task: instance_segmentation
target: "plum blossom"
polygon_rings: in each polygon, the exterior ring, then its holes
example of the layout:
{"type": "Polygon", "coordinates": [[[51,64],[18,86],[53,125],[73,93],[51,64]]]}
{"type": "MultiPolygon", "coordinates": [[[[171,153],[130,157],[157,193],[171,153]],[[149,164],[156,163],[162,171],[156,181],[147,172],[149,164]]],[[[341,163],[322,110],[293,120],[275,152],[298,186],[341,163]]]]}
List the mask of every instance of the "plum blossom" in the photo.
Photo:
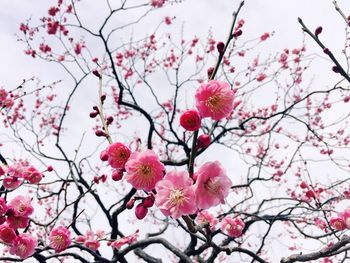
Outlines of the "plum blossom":
{"type": "Polygon", "coordinates": [[[234,218],[229,216],[227,216],[221,220],[221,228],[222,232],[226,233],[230,236],[233,237],[237,237],[241,236],[245,225],[243,221],[238,217],[234,218]]]}
{"type": "Polygon", "coordinates": [[[213,120],[218,121],[225,117],[229,116],[233,108],[234,93],[231,89],[229,83],[216,80],[211,80],[207,83],[202,83],[196,92],[195,96],[196,102],[196,106],[200,114],[203,118],[208,117],[212,118],[213,120]]]}
{"type": "Polygon", "coordinates": [[[25,259],[29,257],[34,254],[34,249],[38,246],[38,242],[37,239],[30,235],[25,233],[21,233],[23,234],[18,235],[16,239],[13,243],[10,248],[10,252],[11,254],[19,256],[21,259],[25,259]]]}
{"type": "Polygon", "coordinates": [[[334,217],[330,219],[330,224],[332,227],[333,228],[340,231],[346,229],[346,224],[343,218],[341,217],[334,217]]]}
{"type": "Polygon", "coordinates": [[[164,170],[164,166],[159,160],[156,154],[151,150],[147,150],[144,152],[136,152],[132,153],[129,159],[125,165],[126,173],[127,171],[126,179],[134,188],[138,189],[142,189],[146,191],[150,191],[153,190],[157,182],[163,178],[164,170]]]}
{"type": "Polygon", "coordinates": [[[2,224],[1,226],[0,224],[0,240],[5,243],[8,244],[10,244],[15,241],[15,240],[17,236],[15,230],[13,228],[6,224],[2,224]]]}
{"type": "Polygon", "coordinates": [[[31,199],[27,196],[17,195],[19,196],[17,196],[9,202],[8,208],[12,210],[14,214],[14,216],[21,217],[27,217],[31,215],[32,214],[34,210],[32,206],[31,205],[31,199]]]}
{"type": "Polygon", "coordinates": [[[201,126],[201,118],[197,110],[193,109],[189,109],[191,110],[186,110],[180,117],[180,123],[183,128],[188,131],[198,131],[201,126]]]}
{"type": "Polygon", "coordinates": [[[70,232],[66,227],[62,226],[58,226],[51,231],[49,237],[50,243],[50,247],[52,247],[55,251],[57,253],[65,250],[71,243],[71,236],[70,238],[71,233],[70,232]]]}
{"type": "Polygon", "coordinates": [[[157,183],[156,188],[157,193],[155,197],[155,204],[161,211],[165,216],[171,216],[176,219],[184,215],[194,214],[197,210],[195,202],[195,196],[193,188],[193,182],[189,175],[186,171],[179,172],[171,171],[164,176],[163,180],[157,183]]]}
{"type": "Polygon", "coordinates": [[[114,241],[110,244],[111,247],[115,249],[120,249],[123,245],[128,244],[130,244],[136,241],[138,237],[139,233],[139,230],[137,230],[134,234],[127,236],[124,237],[114,241]]]}
{"type": "Polygon", "coordinates": [[[345,224],[347,229],[350,229],[350,208],[347,209],[343,212],[339,213],[339,215],[343,220],[345,224]]]}
{"type": "Polygon", "coordinates": [[[195,186],[196,201],[197,203],[198,209],[206,209],[217,205],[220,203],[225,203],[225,199],[229,192],[230,187],[232,186],[232,182],[227,176],[225,171],[218,161],[213,162],[208,162],[201,166],[199,170],[193,175],[196,181],[195,186]]]}
{"type": "Polygon", "coordinates": [[[123,169],[125,165],[129,158],[131,154],[131,152],[129,148],[123,144],[118,142],[112,144],[108,147],[104,153],[107,155],[107,158],[105,157],[107,159],[110,166],[117,169],[123,169]]]}
{"type": "Polygon", "coordinates": [[[211,231],[215,231],[218,220],[211,214],[208,211],[204,210],[197,214],[196,221],[199,224],[203,224],[208,223],[211,231]]]}

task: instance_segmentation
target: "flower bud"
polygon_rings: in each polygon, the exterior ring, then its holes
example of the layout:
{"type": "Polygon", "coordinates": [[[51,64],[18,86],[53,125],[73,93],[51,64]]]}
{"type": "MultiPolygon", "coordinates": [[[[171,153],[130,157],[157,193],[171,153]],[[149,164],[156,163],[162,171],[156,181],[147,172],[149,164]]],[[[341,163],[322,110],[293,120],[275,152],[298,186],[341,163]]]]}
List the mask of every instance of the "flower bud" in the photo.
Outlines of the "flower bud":
{"type": "Polygon", "coordinates": [[[107,161],[109,157],[108,158],[108,154],[107,151],[102,151],[100,154],[100,159],[103,161],[107,161]]]}
{"type": "Polygon", "coordinates": [[[210,79],[214,71],[214,67],[209,67],[207,71],[208,79],[210,79]]]}
{"type": "Polygon", "coordinates": [[[217,50],[220,54],[223,53],[225,46],[226,45],[222,42],[218,42],[216,48],[217,46],[217,50]]]}
{"type": "Polygon", "coordinates": [[[236,38],[237,38],[243,34],[241,33],[243,33],[241,29],[239,29],[239,30],[233,33],[233,37],[236,38]]]}
{"type": "Polygon", "coordinates": [[[140,220],[144,218],[147,214],[148,213],[148,209],[141,203],[137,205],[135,209],[135,216],[140,220]]]}
{"type": "Polygon", "coordinates": [[[337,66],[333,66],[332,68],[333,72],[338,73],[340,72],[338,67],[337,66]]]}
{"type": "Polygon", "coordinates": [[[147,208],[152,207],[154,205],[155,199],[153,195],[151,195],[147,197],[142,201],[143,206],[147,208]]]}
{"type": "Polygon", "coordinates": [[[99,137],[106,137],[107,135],[104,131],[100,130],[96,130],[95,133],[96,136],[99,137]]]}
{"type": "Polygon", "coordinates": [[[101,102],[104,102],[106,98],[106,94],[102,94],[100,98],[101,102]]]}
{"type": "Polygon", "coordinates": [[[96,70],[93,70],[92,72],[96,77],[101,78],[101,77],[100,73],[96,70]]]}
{"type": "Polygon", "coordinates": [[[314,33],[317,38],[318,36],[318,35],[322,33],[323,28],[320,26],[316,28],[315,33],[314,33]]]}
{"type": "Polygon", "coordinates": [[[329,49],[328,48],[324,48],[323,51],[325,54],[329,55],[330,53],[329,49]]]}
{"type": "Polygon", "coordinates": [[[135,199],[133,198],[129,200],[126,205],[126,208],[130,210],[131,209],[134,207],[135,199]]]}
{"type": "Polygon", "coordinates": [[[110,115],[107,119],[106,124],[109,125],[113,122],[114,118],[111,116],[110,115]]]}
{"type": "Polygon", "coordinates": [[[113,170],[112,174],[112,178],[114,181],[118,181],[122,179],[123,175],[123,171],[120,169],[117,169],[113,170]]]}
{"type": "Polygon", "coordinates": [[[53,170],[53,168],[50,164],[47,168],[48,173],[49,172],[52,172],[53,170]]]}
{"type": "Polygon", "coordinates": [[[187,110],[181,115],[180,119],[180,123],[182,127],[188,131],[198,131],[201,126],[201,118],[198,111],[193,109],[191,110],[187,110]]]}
{"type": "Polygon", "coordinates": [[[197,140],[197,147],[200,148],[206,148],[210,145],[211,141],[211,140],[210,136],[206,134],[203,134],[199,136],[197,140]]]}
{"type": "Polygon", "coordinates": [[[98,114],[98,112],[96,111],[92,111],[94,112],[90,112],[89,116],[91,117],[89,118],[95,118],[98,114]]]}

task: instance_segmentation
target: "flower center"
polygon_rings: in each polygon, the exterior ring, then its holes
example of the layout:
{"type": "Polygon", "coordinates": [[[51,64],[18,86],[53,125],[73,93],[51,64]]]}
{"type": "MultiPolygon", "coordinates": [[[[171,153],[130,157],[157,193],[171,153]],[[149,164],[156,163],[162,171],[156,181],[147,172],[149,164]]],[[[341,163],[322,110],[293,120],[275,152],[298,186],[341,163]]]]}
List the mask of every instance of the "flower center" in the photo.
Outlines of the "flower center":
{"type": "Polygon", "coordinates": [[[221,96],[216,94],[215,94],[211,96],[210,96],[206,103],[206,104],[211,110],[215,111],[219,110],[219,109],[221,105],[220,100],[221,102],[221,96]]]}
{"type": "Polygon", "coordinates": [[[184,194],[183,193],[180,189],[173,189],[170,194],[169,198],[172,205],[174,206],[178,206],[182,204],[184,202],[185,198],[184,194]]]}
{"type": "Polygon", "coordinates": [[[64,238],[60,235],[58,235],[54,237],[54,241],[56,246],[60,247],[64,247],[65,243],[64,238]]]}
{"type": "Polygon", "coordinates": [[[214,182],[210,179],[208,179],[204,185],[205,189],[210,193],[216,195],[220,193],[221,193],[221,186],[219,182],[214,182]]]}
{"type": "Polygon", "coordinates": [[[143,165],[143,164],[139,166],[138,169],[139,173],[146,177],[150,177],[148,176],[152,175],[152,168],[148,165],[143,165]]]}

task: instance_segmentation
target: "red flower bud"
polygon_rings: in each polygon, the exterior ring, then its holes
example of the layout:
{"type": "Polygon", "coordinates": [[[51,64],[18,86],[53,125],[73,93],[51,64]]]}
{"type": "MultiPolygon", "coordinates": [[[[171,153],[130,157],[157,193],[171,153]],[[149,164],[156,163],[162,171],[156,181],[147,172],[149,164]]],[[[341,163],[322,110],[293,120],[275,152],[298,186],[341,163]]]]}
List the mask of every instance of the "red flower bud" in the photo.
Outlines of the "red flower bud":
{"type": "Polygon", "coordinates": [[[316,28],[315,33],[316,37],[318,37],[318,35],[322,33],[322,29],[323,30],[321,26],[320,26],[316,28]]]}
{"type": "Polygon", "coordinates": [[[199,136],[197,140],[197,147],[200,148],[206,148],[210,145],[211,141],[211,140],[210,136],[206,134],[203,134],[199,136]]]}
{"type": "Polygon", "coordinates": [[[101,77],[100,73],[96,70],[93,70],[92,72],[96,77],[101,78],[101,77]]]}
{"type": "Polygon", "coordinates": [[[131,198],[133,199],[131,199],[127,202],[126,207],[128,209],[132,209],[134,207],[135,199],[131,198]]]}
{"type": "Polygon", "coordinates": [[[154,205],[155,199],[153,195],[151,195],[147,197],[142,201],[143,206],[147,208],[152,207],[154,205]]]}
{"type": "Polygon", "coordinates": [[[102,175],[101,175],[99,179],[102,181],[103,184],[107,179],[107,176],[104,174],[102,175]]]}
{"type": "Polygon", "coordinates": [[[208,79],[210,79],[214,71],[214,67],[209,67],[207,71],[208,79]]]}
{"type": "Polygon", "coordinates": [[[243,34],[241,33],[243,33],[241,29],[239,29],[239,30],[233,33],[233,37],[236,38],[237,38],[243,34]]]}
{"type": "Polygon", "coordinates": [[[110,115],[107,119],[106,124],[109,125],[113,122],[114,118],[111,116],[110,115]]]}
{"type": "Polygon", "coordinates": [[[304,181],[300,183],[300,187],[303,189],[307,188],[309,186],[305,183],[307,182],[304,182],[304,181]]]}
{"type": "Polygon", "coordinates": [[[102,136],[106,137],[107,135],[104,131],[100,130],[96,130],[95,133],[95,135],[99,137],[104,137],[102,136]]]}
{"type": "Polygon", "coordinates": [[[106,94],[102,94],[100,98],[101,101],[104,102],[106,98],[106,94]]]}
{"type": "Polygon", "coordinates": [[[92,111],[94,112],[90,112],[89,116],[91,117],[89,118],[95,118],[98,114],[98,112],[96,111],[92,111]]]}
{"type": "Polygon", "coordinates": [[[112,174],[112,178],[114,181],[118,181],[122,179],[123,175],[123,171],[121,169],[117,169],[113,171],[112,174]]]}
{"type": "Polygon", "coordinates": [[[140,220],[144,218],[147,214],[148,213],[148,209],[145,207],[144,207],[142,203],[141,203],[137,205],[135,209],[135,213],[136,217],[140,220]]]}
{"type": "Polygon", "coordinates": [[[97,184],[99,184],[99,178],[96,176],[94,176],[93,181],[97,184]]]}
{"type": "Polygon", "coordinates": [[[49,172],[53,171],[53,168],[50,164],[47,168],[48,173],[49,172]]]}
{"type": "Polygon", "coordinates": [[[337,66],[333,66],[332,69],[335,73],[339,73],[340,72],[338,67],[337,66]]]}
{"type": "Polygon", "coordinates": [[[323,51],[325,54],[329,55],[330,52],[328,48],[324,48],[323,51]]]}
{"type": "Polygon", "coordinates": [[[108,160],[108,156],[107,151],[102,151],[100,154],[100,159],[103,161],[107,161],[108,160]]]}
{"type": "Polygon", "coordinates": [[[216,48],[217,46],[217,49],[220,54],[223,53],[225,46],[226,45],[222,42],[218,42],[216,48]]]}
{"type": "Polygon", "coordinates": [[[187,110],[181,115],[180,119],[180,123],[182,127],[188,131],[198,131],[201,126],[201,118],[198,111],[193,109],[191,110],[187,110]]]}

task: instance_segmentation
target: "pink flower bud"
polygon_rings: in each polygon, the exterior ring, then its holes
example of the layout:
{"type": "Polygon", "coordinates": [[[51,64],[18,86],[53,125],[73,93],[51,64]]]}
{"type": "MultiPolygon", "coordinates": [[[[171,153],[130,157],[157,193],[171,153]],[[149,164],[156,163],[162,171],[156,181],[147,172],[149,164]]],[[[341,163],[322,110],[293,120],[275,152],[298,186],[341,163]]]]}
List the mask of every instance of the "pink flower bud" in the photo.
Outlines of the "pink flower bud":
{"type": "Polygon", "coordinates": [[[108,156],[107,150],[106,152],[105,150],[101,152],[100,155],[100,159],[103,161],[107,161],[109,157],[108,156]]]}
{"type": "Polygon", "coordinates": [[[102,181],[103,184],[107,179],[107,176],[104,174],[102,175],[101,175],[99,179],[102,181]]]}
{"type": "Polygon", "coordinates": [[[148,211],[148,209],[141,203],[137,205],[135,209],[135,214],[138,219],[141,220],[147,215],[148,211]]]}
{"type": "Polygon", "coordinates": [[[155,201],[155,199],[153,195],[149,195],[151,196],[146,197],[143,201],[142,203],[144,207],[148,208],[153,206],[155,201]]]}
{"type": "Polygon", "coordinates": [[[316,37],[318,37],[318,35],[322,33],[323,28],[320,26],[316,28],[315,33],[316,37]]]}
{"type": "Polygon", "coordinates": [[[197,131],[201,126],[201,118],[197,110],[187,110],[181,115],[180,119],[180,123],[182,127],[188,131],[197,131]]]}
{"type": "Polygon", "coordinates": [[[53,168],[50,164],[47,168],[48,173],[49,172],[52,172],[53,170],[53,168]]]}
{"type": "Polygon", "coordinates": [[[199,136],[197,140],[197,147],[200,148],[206,148],[210,145],[211,141],[211,140],[210,136],[206,134],[203,134],[199,136]]]}
{"type": "Polygon", "coordinates": [[[112,174],[112,178],[114,181],[118,181],[122,179],[123,175],[123,171],[121,169],[117,169],[113,171],[112,174]]]}
{"type": "Polygon", "coordinates": [[[127,202],[126,207],[128,209],[132,209],[134,207],[135,199],[133,198],[131,199],[127,202]]]}
{"type": "Polygon", "coordinates": [[[225,46],[226,45],[222,42],[218,42],[216,48],[217,46],[217,50],[220,54],[223,53],[225,46]]]}

